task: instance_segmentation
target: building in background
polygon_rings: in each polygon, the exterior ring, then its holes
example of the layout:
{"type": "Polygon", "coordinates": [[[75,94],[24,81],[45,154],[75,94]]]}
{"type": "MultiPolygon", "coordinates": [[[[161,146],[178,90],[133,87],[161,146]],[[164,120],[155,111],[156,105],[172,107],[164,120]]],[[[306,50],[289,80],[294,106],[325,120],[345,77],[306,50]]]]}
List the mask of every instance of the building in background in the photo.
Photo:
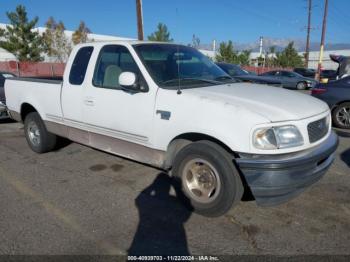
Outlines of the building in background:
{"type": "MultiPolygon", "coordinates": [[[[337,55],[350,56],[350,49],[345,49],[347,50],[340,50],[324,51],[323,57],[323,61],[322,66],[324,69],[331,69],[335,70],[337,69],[339,65],[331,60],[330,57],[331,54],[337,55]]],[[[309,55],[309,68],[316,69],[317,69],[319,57],[319,51],[311,51],[309,55]]],[[[298,53],[301,55],[303,55],[303,53],[298,53]]]]}
{"type": "Polygon", "coordinates": [[[4,49],[0,48],[0,61],[9,61],[16,60],[16,57],[11,53],[4,49]]]}
{"type": "MultiPolygon", "coordinates": [[[[333,54],[337,55],[350,56],[350,49],[346,49],[342,50],[338,50],[324,51],[323,56],[323,61],[322,65],[324,69],[331,69],[335,70],[338,68],[338,64],[334,62],[330,59],[330,55],[333,54]]],[[[310,51],[309,56],[309,68],[313,69],[317,69],[319,57],[319,51],[310,51]]],[[[260,56],[260,52],[252,52],[250,58],[252,67],[253,66],[258,66],[258,61],[260,56]]],[[[299,56],[304,56],[304,52],[298,52],[299,56]]],[[[263,56],[264,58],[264,53],[263,56]]],[[[272,55],[271,53],[270,56],[272,55]]]]}

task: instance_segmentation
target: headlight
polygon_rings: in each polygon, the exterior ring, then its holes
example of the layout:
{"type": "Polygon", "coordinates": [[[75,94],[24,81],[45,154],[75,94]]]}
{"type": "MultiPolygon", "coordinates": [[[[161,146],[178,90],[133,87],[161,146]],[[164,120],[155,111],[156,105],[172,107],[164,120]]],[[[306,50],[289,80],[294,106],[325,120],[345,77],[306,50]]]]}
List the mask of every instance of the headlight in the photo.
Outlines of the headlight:
{"type": "Polygon", "coordinates": [[[292,125],[287,125],[285,126],[276,127],[268,128],[261,128],[256,130],[253,135],[253,145],[259,149],[270,150],[282,148],[296,147],[297,146],[303,145],[304,142],[301,134],[297,127],[292,125]]]}
{"type": "Polygon", "coordinates": [[[316,82],[314,81],[308,80],[306,81],[309,87],[310,85],[312,87],[316,85],[316,82]]]}

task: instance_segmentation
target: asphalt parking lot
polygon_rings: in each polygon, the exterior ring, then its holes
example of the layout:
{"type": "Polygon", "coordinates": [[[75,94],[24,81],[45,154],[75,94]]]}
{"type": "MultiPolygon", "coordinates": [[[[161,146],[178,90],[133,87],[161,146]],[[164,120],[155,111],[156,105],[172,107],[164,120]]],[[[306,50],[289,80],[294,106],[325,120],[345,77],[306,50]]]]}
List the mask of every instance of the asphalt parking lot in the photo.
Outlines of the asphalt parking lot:
{"type": "Polygon", "coordinates": [[[254,201],[244,202],[221,218],[206,218],[187,211],[175,196],[171,186],[171,180],[158,170],[73,143],[64,145],[57,151],[41,155],[34,154],[26,144],[21,124],[8,121],[1,121],[0,129],[0,254],[126,254],[130,253],[153,254],[196,254],[200,255],[261,254],[293,255],[298,254],[350,254],[350,132],[337,130],[340,140],[335,162],[325,177],[302,195],[286,204],[271,208],[257,207],[254,201]]]}

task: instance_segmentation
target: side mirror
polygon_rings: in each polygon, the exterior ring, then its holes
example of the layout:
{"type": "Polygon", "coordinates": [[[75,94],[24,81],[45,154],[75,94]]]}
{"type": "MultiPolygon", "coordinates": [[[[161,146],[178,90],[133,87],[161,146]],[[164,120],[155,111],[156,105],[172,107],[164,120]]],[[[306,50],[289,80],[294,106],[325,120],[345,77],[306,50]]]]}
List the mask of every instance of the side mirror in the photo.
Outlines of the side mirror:
{"type": "Polygon", "coordinates": [[[136,92],[147,92],[148,90],[147,84],[146,86],[145,86],[138,81],[136,74],[132,72],[122,72],[119,77],[119,84],[125,91],[136,92]]]}
{"type": "Polygon", "coordinates": [[[136,75],[132,72],[122,72],[119,77],[119,85],[124,88],[129,89],[135,89],[136,83],[136,75]]]}

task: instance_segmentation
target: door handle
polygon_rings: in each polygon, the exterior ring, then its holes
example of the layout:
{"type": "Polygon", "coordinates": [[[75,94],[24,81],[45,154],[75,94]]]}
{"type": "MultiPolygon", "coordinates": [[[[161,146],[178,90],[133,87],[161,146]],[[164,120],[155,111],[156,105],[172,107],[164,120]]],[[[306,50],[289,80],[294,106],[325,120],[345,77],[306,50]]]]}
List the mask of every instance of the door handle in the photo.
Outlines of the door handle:
{"type": "Polygon", "coordinates": [[[94,101],[90,98],[84,100],[85,105],[90,106],[94,106],[94,101]]]}

